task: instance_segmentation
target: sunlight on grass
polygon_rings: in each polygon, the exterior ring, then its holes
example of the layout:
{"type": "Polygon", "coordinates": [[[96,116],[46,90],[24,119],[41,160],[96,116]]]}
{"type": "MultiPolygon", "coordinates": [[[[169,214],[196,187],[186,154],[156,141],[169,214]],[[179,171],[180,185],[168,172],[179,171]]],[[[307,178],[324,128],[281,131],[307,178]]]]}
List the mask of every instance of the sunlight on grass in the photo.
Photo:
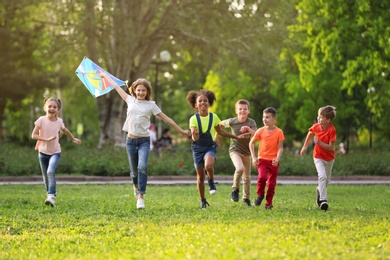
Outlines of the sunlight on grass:
{"type": "MultiPolygon", "coordinates": [[[[135,199],[131,193],[131,185],[59,185],[58,190],[57,206],[53,208],[44,205],[45,196],[42,185],[3,185],[1,189],[1,232],[0,259],[201,259],[306,259],[310,258],[323,259],[389,259],[390,252],[389,225],[390,206],[388,202],[389,192],[388,186],[329,186],[330,211],[324,212],[315,207],[315,186],[278,186],[274,200],[274,210],[266,211],[262,206],[249,208],[242,202],[235,203],[230,201],[231,186],[219,184],[217,196],[206,196],[211,206],[205,210],[199,210],[196,186],[149,186],[145,197],[146,209],[140,211],[135,208],[135,199]]],[[[253,186],[251,198],[255,197],[253,186]]]]}

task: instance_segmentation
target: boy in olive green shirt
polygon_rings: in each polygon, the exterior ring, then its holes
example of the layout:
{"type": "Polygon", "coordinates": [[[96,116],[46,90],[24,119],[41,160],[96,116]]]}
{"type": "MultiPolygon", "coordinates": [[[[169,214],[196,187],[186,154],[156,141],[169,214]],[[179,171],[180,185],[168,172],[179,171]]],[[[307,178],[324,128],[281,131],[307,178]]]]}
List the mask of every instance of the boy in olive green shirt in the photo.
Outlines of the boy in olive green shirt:
{"type": "Polygon", "coordinates": [[[231,139],[229,149],[229,155],[235,167],[231,198],[233,202],[238,202],[239,198],[239,190],[241,179],[243,179],[243,202],[250,206],[251,206],[250,195],[250,189],[251,179],[250,175],[251,165],[251,154],[249,148],[250,137],[254,134],[257,129],[256,122],[248,116],[250,112],[250,102],[244,99],[239,99],[235,105],[235,110],[237,117],[224,120],[219,123],[222,127],[230,128],[233,135],[240,135],[247,132],[247,138],[237,139],[231,139]]]}

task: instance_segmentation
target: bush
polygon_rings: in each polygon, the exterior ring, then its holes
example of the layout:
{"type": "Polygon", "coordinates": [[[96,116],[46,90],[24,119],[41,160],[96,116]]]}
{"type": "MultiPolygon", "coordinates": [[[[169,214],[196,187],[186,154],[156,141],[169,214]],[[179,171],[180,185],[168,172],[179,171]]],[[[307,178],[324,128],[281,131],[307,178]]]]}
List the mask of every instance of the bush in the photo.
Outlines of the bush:
{"type": "MultiPolygon", "coordinates": [[[[85,145],[79,146],[66,143],[62,147],[63,152],[57,170],[57,174],[87,175],[96,176],[129,176],[129,166],[126,151],[124,147],[107,147],[101,150],[96,149],[96,147],[85,145]]],[[[390,176],[390,166],[387,161],[389,153],[385,151],[356,149],[345,155],[338,155],[335,162],[332,175],[335,176],[352,176],[365,175],[390,176]]],[[[4,143],[0,151],[0,176],[18,176],[41,175],[37,154],[33,146],[20,146],[9,143],[4,143]]],[[[152,152],[149,159],[148,170],[150,176],[172,176],[176,175],[187,176],[195,176],[196,174],[193,164],[191,149],[188,144],[182,144],[175,147],[174,151],[164,152],[160,158],[156,153],[152,152]]],[[[314,166],[312,155],[309,152],[302,157],[298,156],[292,151],[285,149],[284,153],[282,157],[279,176],[316,176],[316,170],[314,166]]],[[[215,175],[228,175],[232,176],[234,172],[234,166],[230,159],[227,146],[220,146],[218,149],[217,158],[215,165],[215,175]]],[[[251,171],[251,175],[257,175],[257,170],[252,166],[251,171]]]]}

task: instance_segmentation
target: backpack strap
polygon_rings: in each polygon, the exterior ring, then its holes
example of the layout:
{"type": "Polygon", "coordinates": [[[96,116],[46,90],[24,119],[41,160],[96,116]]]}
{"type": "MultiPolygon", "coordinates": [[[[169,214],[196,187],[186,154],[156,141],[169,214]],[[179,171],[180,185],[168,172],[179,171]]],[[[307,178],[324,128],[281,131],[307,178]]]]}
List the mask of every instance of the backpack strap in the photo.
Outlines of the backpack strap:
{"type": "MultiPolygon", "coordinates": [[[[200,118],[199,113],[196,113],[196,118],[198,122],[199,132],[199,134],[202,134],[203,133],[202,128],[202,126],[200,118]]],[[[209,121],[208,128],[206,132],[207,133],[209,133],[211,129],[212,125],[213,117],[213,113],[210,112],[209,115],[209,121]]]]}

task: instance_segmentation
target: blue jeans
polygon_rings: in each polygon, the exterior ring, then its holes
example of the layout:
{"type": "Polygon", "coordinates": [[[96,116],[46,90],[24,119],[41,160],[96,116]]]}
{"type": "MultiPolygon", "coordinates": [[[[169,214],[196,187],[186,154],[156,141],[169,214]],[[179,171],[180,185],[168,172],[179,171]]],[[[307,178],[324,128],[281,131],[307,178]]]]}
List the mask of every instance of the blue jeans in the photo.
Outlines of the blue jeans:
{"type": "Polygon", "coordinates": [[[43,178],[46,188],[47,194],[51,194],[56,195],[56,179],[55,172],[56,168],[61,156],[61,153],[58,153],[51,155],[44,154],[39,152],[38,155],[39,160],[42,174],[43,178]]]}
{"type": "Polygon", "coordinates": [[[138,185],[138,190],[140,194],[145,194],[148,176],[147,175],[147,168],[148,160],[150,152],[150,137],[145,137],[133,139],[126,137],[126,149],[128,157],[130,168],[130,175],[133,181],[133,185],[138,185]]]}

